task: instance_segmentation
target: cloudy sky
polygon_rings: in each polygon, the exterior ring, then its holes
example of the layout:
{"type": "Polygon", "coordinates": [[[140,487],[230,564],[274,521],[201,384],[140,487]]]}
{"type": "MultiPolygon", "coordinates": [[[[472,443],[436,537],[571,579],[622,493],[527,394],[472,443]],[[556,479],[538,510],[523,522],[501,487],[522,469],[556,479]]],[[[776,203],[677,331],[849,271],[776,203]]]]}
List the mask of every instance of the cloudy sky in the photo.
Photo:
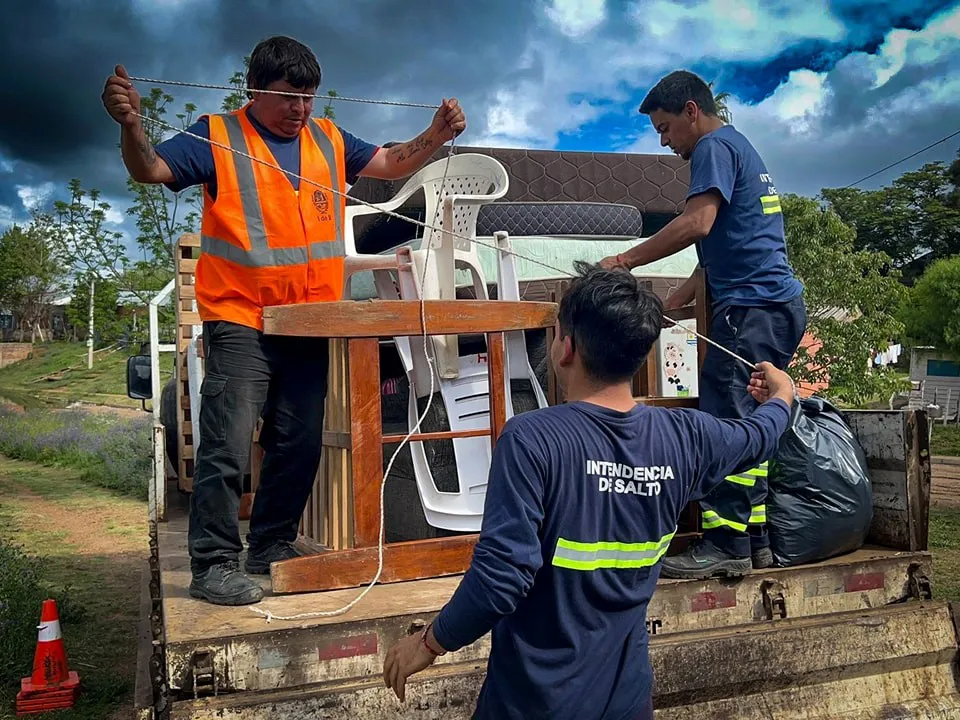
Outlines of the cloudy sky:
{"type": "MultiPolygon", "coordinates": [[[[636,113],[641,98],[660,76],[676,68],[692,69],[732,95],[733,123],[753,141],[764,157],[780,191],[815,195],[820,188],[846,185],[960,129],[960,0],[831,0],[295,0],[33,0],[8,4],[0,28],[0,105],[6,109],[0,118],[0,228],[27,217],[31,208],[62,196],[70,177],[100,189],[116,210],[111,216],[123,232],[134,230],[122,213],[128,203],[125,172],[117,150],[118,128],[101,107],[100,95],[104,81],[118,62],[136,76],[224,85],[259,39],[272,34],[290,34],[313,47],[323,68],[323,87],[353,97],[435,103],[453,94],[464,104],[470,126],[458,144],[610,151],[662,152],[646,118],[636,113]]],[[[427,126],[432,113],[428,110],[340,102],[336,119],[344,128],[372,142],[409,139],[427,126]]],[[[955,158],[960,135],[861,185],[874,188],[925,162],[955,158]]],[[[203,111],[218,111],[224,91],[168,87],[178,108],[190,100],[203,111]]]]}

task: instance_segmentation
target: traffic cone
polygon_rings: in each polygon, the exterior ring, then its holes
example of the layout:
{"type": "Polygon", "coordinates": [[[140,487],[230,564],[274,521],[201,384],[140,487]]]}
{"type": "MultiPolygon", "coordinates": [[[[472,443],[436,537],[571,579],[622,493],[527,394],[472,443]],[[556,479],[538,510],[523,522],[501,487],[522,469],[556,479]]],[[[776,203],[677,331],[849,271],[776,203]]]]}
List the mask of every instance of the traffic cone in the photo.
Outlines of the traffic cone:
{"type": "Polygon", "coordinates": [[[21,691],[17,694],[16,709],[18,716],[41,713],[61,709],[67,709],[74,706],[80,691],[80,679],[78,673],[69,670],[55,600],[49,599],[43,602],[32,676],[21,679],[21,691]]]}

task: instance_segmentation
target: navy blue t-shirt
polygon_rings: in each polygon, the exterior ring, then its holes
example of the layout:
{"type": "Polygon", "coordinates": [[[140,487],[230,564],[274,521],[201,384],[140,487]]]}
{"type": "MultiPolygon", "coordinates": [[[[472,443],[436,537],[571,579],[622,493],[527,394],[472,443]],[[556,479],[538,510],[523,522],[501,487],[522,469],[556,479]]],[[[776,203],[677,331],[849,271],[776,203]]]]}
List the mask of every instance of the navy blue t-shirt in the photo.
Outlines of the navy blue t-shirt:
{"type": "Polygon", "coordinates": [[[803,289],[788,262],[780,200],[772,179],[761,157],[749,141],[731,125],[725,125],[701,138],[695,146],[691,159],[691,175],[688,198],[715,189],[724,198],[711,232],[696,246],[700,264],[704,270],[716,310],[727,305],[756,306],[776,302],[786,302],[800,295],[803,289]]]}
{"type": "Polygon", "coordinates": [[[647,651],[646,611],[659,574],[660,565],[686,503],[706,496],[724,477],[750,468],[772,455],[788,423],[789,409],[781,400],[762,404],[750,417],[740,420],[719,419],[695,410],[638,406],[630,412],[619,412],[579,401],[528,412],[509,419],[494,448],[480,535],[471,564],[456,592],[435,620],[434,632],[439,643],[452,652],[492,631],[492,648],[475,718],[495,720],[638,720],[649,703],[653,679],[647,651]]]}
{"type": "MultiPolygon", "coordinates": [[[[216,174],[212,146],[206,142],[182,133],[177,134],[156,146],[156,152],[168,165],[176,178],[175,182],[166,184],[171,191],[178,192],[197,184],[206,184],[212,198],[216,198],[216,174]]],[[[300,174],[300,148],[299,137],[287,138],[273,134],[247,111],[246,115],[263,139],[280,167],[284,169],[294,188],[299,189],[299,179],[289,173],[300,174]]],[[[352,185],[380,147],[362,140],[340,128],[344,143],[346,175],[345,182],[352,185]]],[[[209,139],[209,121],[207,117],[203,117],[186,129],[191,133],[209,139]]]]}

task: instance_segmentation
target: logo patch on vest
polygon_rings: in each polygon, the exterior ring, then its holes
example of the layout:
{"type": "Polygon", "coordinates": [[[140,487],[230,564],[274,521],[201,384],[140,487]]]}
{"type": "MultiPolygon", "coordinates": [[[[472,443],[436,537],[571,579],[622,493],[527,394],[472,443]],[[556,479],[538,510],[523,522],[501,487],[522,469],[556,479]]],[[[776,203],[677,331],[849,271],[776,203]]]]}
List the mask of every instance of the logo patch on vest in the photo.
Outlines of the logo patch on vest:
{"type": "Polygon", "coordinates": [[[328,221],[330,218],[329,210],[330,202],[326,194],[318,188],[313,193],[312,198],[314,206],[317,208],[320,220],[324,221],[328,221]]]}

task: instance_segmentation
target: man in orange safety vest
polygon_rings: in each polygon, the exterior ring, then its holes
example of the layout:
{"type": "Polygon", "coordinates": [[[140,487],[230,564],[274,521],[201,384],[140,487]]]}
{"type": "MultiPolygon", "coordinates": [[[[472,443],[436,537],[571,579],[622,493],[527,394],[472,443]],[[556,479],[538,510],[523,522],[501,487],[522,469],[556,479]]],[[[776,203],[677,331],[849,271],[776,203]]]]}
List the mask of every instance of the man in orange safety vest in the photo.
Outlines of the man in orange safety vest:
{"type": "Polygon", "coordinates": [[[326,339],[263,335],[263,306],[340,300],[343,282],[344,254],[343,230],[346,187],[360,177],[400,180],[424,166],[438,149],[466,128],[465,115],[455,99],[444,100],[426,130],[411,141],[385,149],[357,138],[325,118],[312,118],[313,97],[320,85],[321,71],[313,51],[295,39],[279,36],[259,42],[250,57],[247,88],[275,93],[256,93],[241,111],[204,115],[189,130],[153,147],[143,130],[139,96],[122,65],[107,79],[102,97],[106,110],[121,127],[121,156],[133,180],[143,183],[162,183],[174,192],[202,185],[201,255],[196,270],[196,297],[203,330],[205,365],[188,537],[192,574],[191,595],[219,605],[256,604],[263,596],[262,586],[240,570],[239,505],[253,431],[260,416],[264,421],[259,440],[264,449],[261,476],[252,511],[245,571],[251,574],[269,574],[270,563],[298,556],[293,541],[320,462],[324,406],[327,389],[328,348],[326,339]]]}

